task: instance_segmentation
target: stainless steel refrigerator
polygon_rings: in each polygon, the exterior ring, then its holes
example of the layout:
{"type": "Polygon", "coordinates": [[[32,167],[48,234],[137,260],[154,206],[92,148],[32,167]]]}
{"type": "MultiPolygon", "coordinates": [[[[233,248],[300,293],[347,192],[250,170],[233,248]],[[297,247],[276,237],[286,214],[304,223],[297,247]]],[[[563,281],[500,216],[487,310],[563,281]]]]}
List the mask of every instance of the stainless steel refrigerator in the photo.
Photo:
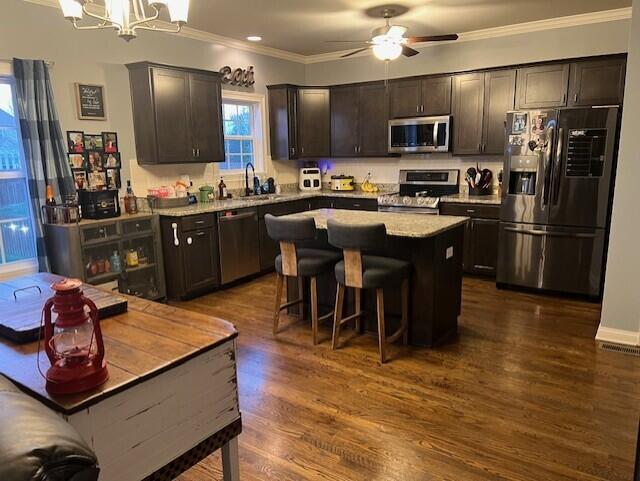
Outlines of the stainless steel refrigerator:
{"type": "Polygon", "coordinates": [[[497,281],[498,285],[510,285],[600,297],[617,144],[619,113],[617,107],[590,108],[510,112],[507,116],[507,132],[500,227],[497,281]]]}

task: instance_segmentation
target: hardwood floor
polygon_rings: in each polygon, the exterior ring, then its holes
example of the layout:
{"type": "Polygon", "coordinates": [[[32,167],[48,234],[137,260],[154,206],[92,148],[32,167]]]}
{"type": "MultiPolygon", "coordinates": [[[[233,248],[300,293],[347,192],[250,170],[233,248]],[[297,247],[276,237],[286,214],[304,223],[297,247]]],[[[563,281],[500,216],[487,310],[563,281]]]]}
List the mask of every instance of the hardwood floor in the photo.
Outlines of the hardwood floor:
{"type": "MultiPolygon", "coordinates": [[[[234,322],[239,331],[238,352],[240,403],[244,427],[240,439],[241,480],[363,480],[428,480],[629,481],[632,477],[640,402],[640,358],[599,350],[594,341],[599,318],[599,305],[495,289],[493,282],[465,277],[458,341],[435,350],[390,346],[391,363],[378,365],[377,337],[368,334],[346,342],[340,350],[330,351],[330,323],[322,325],[319,346],[312,346],[310,322],[296,323],[272,338],[272,313],[275,291],[275,276],[269,275],[242,285],[179,304],[184,308],[219,316],[234,322]]],[[[198,464],[178,478],[183,481],[222,479],[219,453],[198,464]]],[[[281,326],[296,318],[282,315],[281,326]]]]}

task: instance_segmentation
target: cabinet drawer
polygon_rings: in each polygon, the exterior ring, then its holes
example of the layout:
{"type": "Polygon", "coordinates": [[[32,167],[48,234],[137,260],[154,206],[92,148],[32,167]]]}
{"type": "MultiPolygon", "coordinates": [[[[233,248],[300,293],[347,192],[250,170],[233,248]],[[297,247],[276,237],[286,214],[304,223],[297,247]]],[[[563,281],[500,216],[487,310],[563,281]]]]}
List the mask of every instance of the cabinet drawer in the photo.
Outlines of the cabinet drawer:
{"type": "Polygon", "coordinates": [[[99,243],[116,239],[118,238],[120,234],[117,223],[113,222],[114,223],[107,223],[89,227],[85,227],[81,229],[82,243],[85,244],[90,244],[99,243]]]}
{"type": "Polygon", "coordinates": [[[500,213],[500,205],[473,204],[451,203],[442,203],[440,206],[440,213],[443,215],[464,216],[474,218],[499,219],[500,213]]]}
{"type": "Polygon", "coordinates": [[[333,207],[336,209],[360,210],[371,211],[377,211],[377,199],[369,199],[345,198],[337,197],[333,199],[333,207]]]}
{"type": "Polygon", "coordinates": [[[149,219],[145,219],[126,221],[122,221],[122,233],[125,235],[131,235],[143,233],[150,233],[153,229],[152,219],[148,218],[149,219]]]}
{"type": "Polygon", "coordinates": [[[258,216],[260,219],[264,218],[265,214],[270,214],[276,216],[285,215],[309,210],[313,199],[309,197],[309,199],[300,200],[264,205],[258,207],[258,216]]]}
{"type": "Polygon", "coordinates": [[[199,215],[189,216],[182,218],[182,230],[187,231],[209,227],[214,226],[214,214],[203,214],[199,215]]]}

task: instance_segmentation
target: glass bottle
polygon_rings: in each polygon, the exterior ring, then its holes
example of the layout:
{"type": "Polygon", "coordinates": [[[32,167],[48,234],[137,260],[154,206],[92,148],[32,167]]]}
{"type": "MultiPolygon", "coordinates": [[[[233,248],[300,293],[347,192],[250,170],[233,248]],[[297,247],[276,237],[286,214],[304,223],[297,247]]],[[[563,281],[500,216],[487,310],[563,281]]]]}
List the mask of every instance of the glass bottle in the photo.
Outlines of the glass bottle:
{"type": "Polygon", "coordinates": [[[57,219],[56,210],[55,206],[57,205],[55,200],[53,188],[51,185],[46,185],[46,200],[45,204],[47,207],[45,208],[46,216],[46,223],[53,224],[57,223],[57,219]]]}
{"type": "Polygon", "coordinates": [[[130,180],[127,180],[127,186],[125,198],[125,211],[129,214],[138,214],[137,199],[133,192],[130,180]]]}
{"type": "Polygon", "coordinates": [[[219,200],[223,200],[227,199],[227,195],[228,195],[227,191],[227,187],[223,180],[221,176],[220,182],[218,186],[219,193],[219,197],[218,195],[219,200]]]}

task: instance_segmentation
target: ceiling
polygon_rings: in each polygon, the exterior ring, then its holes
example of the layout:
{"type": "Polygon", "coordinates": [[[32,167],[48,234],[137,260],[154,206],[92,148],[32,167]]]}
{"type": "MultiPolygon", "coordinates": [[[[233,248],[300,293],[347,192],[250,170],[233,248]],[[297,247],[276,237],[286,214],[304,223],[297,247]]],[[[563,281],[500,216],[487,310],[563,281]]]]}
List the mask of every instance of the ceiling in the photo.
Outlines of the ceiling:
{"type": "MultiPolygon", "coordinates": [[[[314,55],[349,49],[355,45],[339,43],[327,43],[326,40],[368,40],[372,29],[383,24],[381,19],[375,17],[377,7],[386,6],[379,1],[365,0],[191,0],[189,27],[206,32],[243,41],[250,35],[258,35],[263,37],[262,45],[303,55],[314,55]]],[[[632,0],[525,0],[402,0],[397,7],[407,9],[406,13],[395,19],[395,23],[409,27],[408,35],[425,35],[459,33],[559,17],[627,7],[631,5],[632,0]]],[[[541,32],[534,35],[545,35],[541,32]]]]}

